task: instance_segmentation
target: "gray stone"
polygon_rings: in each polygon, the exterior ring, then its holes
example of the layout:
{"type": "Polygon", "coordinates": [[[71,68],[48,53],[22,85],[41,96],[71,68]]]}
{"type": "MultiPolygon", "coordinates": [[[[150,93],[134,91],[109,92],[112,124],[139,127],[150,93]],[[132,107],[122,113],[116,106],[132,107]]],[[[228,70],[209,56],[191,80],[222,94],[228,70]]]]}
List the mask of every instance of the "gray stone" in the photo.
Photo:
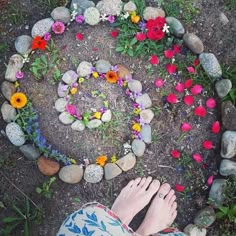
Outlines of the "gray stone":
{"type": "Polygon", "coordinates": [[[8,101],[10,101],[11,96],[16,92],[16,89],[13,83],[7,81],[3,81],[1,85],[1,92],[8,101]]]}
{"type": "Polygon", "coordinates": [[[181,38],[181,36],[182,38],[185,32],[185,30],[182,24],[179,20],[174,17],[166,17],[166,21],[167,23],[170,27],[171,32],[177,37],[181,38]]]}
{"type": "Polygon", "coordinates": [[[31,161],[36,160],[41,156],[42,152],[41,152],[37,149],[31,144],[26,144],[22,146],[19,149],[27,159],[31,161]]]}
{"type": "Polygon", "coordinates": [[[132,1],[130,1],[124,4],[124,11],[126,12],[130,12],[138,10],[137,9],[136,4],[132,1]]]}
{"type": "Polygon", "coordinates": [[[56,21],[60,21],[65,23],[66,24],[70,22],[71,16],[69,9],[65,7],[61,6],[60,7],[56,7],[51,13],[51,17],[56,21]]]}
{"type": "Polygon", "coordinates": [[[121,12],[123,7],[123,4],[121,0],[102,0],[97,3],[96,7],[100,12],[101,14],[119,16],[121,12]]]}
{"type": "Polygon", "coordinates": [[[146,93],[142,95],[137,97],[136,99],[136,103],[140,104],[141,105],[145,108],[148,108],[152,106],[152,102],[148,94],[146,93]]]}
{"type": "Polygon", "coordinates": [[[13,122],[9,123],[6,127],[6,134],[11,143],[16,146],[22,146],[25,142],[26,141],[25,138],[24,133],[21,128],[17,123],[13,122]]]}
{"type": "Polygon", "coordinates": [[[213,78],[220,78],[222,75],[222,70],[220,65],[215,55],[211,53],[201,53],[199,57],[200,62],[203,68],[208,75],[213,78]]]}
{"type": "Polygon", "coordinates": [[[108,73],[106,72],[110,71],[111,67],[111,65],[109,61],[104,60],[100,59],[102,60],[98,60],[96,63],[96,71],[100,73],[108,73]]]}
{"type": "Polygon", "coordinates": [[[112,163],[108,163],[104,166],[105,178],[106,180],[110,180],[116,177],[122,173],[122,171],[116,164],[112,163]]]}
{"type": "Polygon", "coordinates": [[[185,35],[184,33],[183,39],[186,46],[194,53],[199,54],[203,52],[204,48],[203,44],[200,38],[194,34],[192,33],[186,33],[185,35]]]}
{"type": "Polygon", "coordinates": [[[83,131],[85,128],[84,122],[80,121],[81,120],[76,120],[71,126],[72,129],[76,131],[83,131]]]}
{"type": "Polygon", "coordinates": [[[215,85],[215,87],[217,94],[220,98],[225,98],[223,97],[227,96],[230,91],[232,87],[232,83],[231,82],[229,79],[224,79],[217,81],[215,85]]]}
{"type": "Polygon", "coordinates": [[[92,65],[91,63],[86,61],[82,61],[79,65],[77,69],[77,73],[79,77],[83,77],[87,76],[91,74],[92,65]]]}
{"type": "Polygon", "coordinates": [[[26,35],[20,35],[22,36],[18,36],[15,41],[15,47],[17,52],[23,55],[28,54],[32,51],[32,38],[30,36],[26,35]]]}
{"type": "Polygon", "coordinates": [[[223,177],[224,176],[236,175],[236,162],[229,160],[225,160],[225,159],[221,161],[220,168],[219,167],[220,173],[223,177]]]}
{"type": "Polygon", "coordinates": [[[112,113],[111,110],[107,110],[102,116],[101,118],[102,122],[107,122],[111,121],[112,117],[112,113]]]}
{"type": "Polygon", "coordinates": [[[184,233],[185,233],[189,236],[206,236],[207,232],[205,228],[200,228],[199,226],[191,224],[187,225],[184,229],[184,233]]]}
{"type": "Polygon", "coordinates": [[[103,177],[104,171],[102,167],[98,165],[94,164],[91,164],[87,166],[84,173],[84,178],[86,182],[93,183],[97,183],[101,181],[103,177]]]}
{"type": "Polygon", "coordinates": [[[54,22],[52,18],[46,18],[44,19],[43,19],[35,23],[32,28],[31,34],[33,38],[37,36],[43,37],[45,34],[51,31],[51,28],[54,22]]]}
{"type": "Polygon", "coordinates": [[[23,66],[23,57],[17,54],[14,54],[14,55],[10,57],[9,61],[5,75],[5,79],[11,82],[15,82],[17,80],[16,75],[17,72],[20,71],[23,66]]]}
{"type": "Polygon", "coordinates": [[[154,19],[158,17],[158,16],[163,17],[165,17],[165,13],[161,8],[147,7],[144,9],[143,16],[146,21],[148,21],[150,19],[154,19]]]}
{"type": "Polygon", "coordinates": [[[59,115],[59,119],[63,124],[68,125],[73,123],[75,119],[75,118],[68,113],[67,112],[63,112],[59,115]]]}
{"type": "Polygon", "coordinates": [[[61,168],[58,175],[59,175],[59,177],[63,182],[71,184],[75,184],[80,182],[83,176],[83,170],[82,166],[76,165],[69,165],[61,168]]]}
{"type": "Polygon", "coordinates": [[[209,194],[209,197],[212,202],[212,204],[214,207],[218,207],[223,204],[224,200],[224,194],[223,196],[224,188],[226,185],[226,180],[224,179],[215,179],[212,184],[209,194]]]}
{"type": "Polygon", "coordinates": [[[99,127],[102,123],[102,121],[98,119],[94,119],[90,121],[89,121],[87,125],[87,126],[89,129],[93,129],[99,127]]]}
{"type": "Polygon", "coordinates": [[[222,12],[221,12],[219,17],[220,19],[220,21],[224,27],[226,25],[229,23],[229,20],[226,15],[222,12]]]}
{"type": "Polygon", "coordinates": [[[84,13],[85,22],[90,25],[92,26],[97,25],[100,21],[100,13],[97,8],[93,7],[90,7],[86,9],[84,13]]]}
{"type": "Polygon", "coordinates": [[[143,141],[147,144],[150,144],[152,141],[152,135],[151,126],[147,124],[145,125],[143,125],[140,133],[141,136],[143,141]]]}
{"type": "Polygon", "coordinates": [[[140,117],[142,122],[146,124],[149,124],[152,120],[154,118],[154,114],[152,110],[150,109],[144,109],[146,110],[142,110],[140,113],[140,117]]]}
{"type": "Polygon", "coordinates": [[[142,85],[140,81],[136,80],[132,80],[128,82],[128,87],[132,92],[136,92],[141,93],[142,91],[142,85]]]}
{"type": "Polygon", "coordinates": [[[222,136],[221,145],[221,157],[226,158],[231,158],[235,156],[236,154],[236,131],[225,131],[222,136]]]}
{"type": "Polygon", "coordinates": [[[236,131],[236,108],[232,103],[231,101],[223,101],[221,105],[221,109],[222,121],[223,125],[227,130],[236,131]]]}
{"type": "Polygon", "coordinates": [[[216,219],[216,215],[214,209],[210,206],[209,206],[205,208],[200,210],[196,215],[194,219],[194,223],[199,226],[202,227],[208,227],[213,224],[216,219]]]}
{"type": "Polygon", "coordinates": [[[67,104],[69,103],[63,98],[60,98],[56,100],[55,105],[55,109],[59,112],[64,112],[67,104]]]}
{"type": "Polygon", "coordinates": [[[144,155],[145,150],[146,146],[144,142],[138,139],[134,139],[131,146],[132,146],[132,150],[137,157],[140,157],[144,155]]]}
{"type": "Polygon", "coordinates": [[[86,9],[90,7],[94,7],[95,5],[96,4],[92,1],[84,0],[72,0],[70,8],[71,10],[77,12],[78,15],[82,15],[86,9]]]}
{"type": "Polygon", "coordinates": [[[68,70],[70,71],[65,72],[62,77],[63,82],[64,82],[69,85],[71,85],[71,84],[76,82],[78,78],[78,76],[76,72],[72,70],[68,70]]]}
{"type": "Polygon", "coordinates": [[[136,162],[136,157],[132,152],[130,153],[116,161],[116,163],[123,171],[127,171],[131,169],[135,166],[136,162]]]}
{"type": "Polygon", "coordinates": [[[15,121],[16,119],[16,114],[17,116],[16,109],[9,104],[7,103],[9,102],[4,102],[1,107],[1,111],[3,119],[5,122],[10,123],[11,121],[15,121]]]}
{"type": "Polygon", "coordinates": [[[67,96],[69,93],[69,86],[64,84],[61,82],[58,84],[58,86],[57,90],[58,96],[62,98],[67,96]]]}

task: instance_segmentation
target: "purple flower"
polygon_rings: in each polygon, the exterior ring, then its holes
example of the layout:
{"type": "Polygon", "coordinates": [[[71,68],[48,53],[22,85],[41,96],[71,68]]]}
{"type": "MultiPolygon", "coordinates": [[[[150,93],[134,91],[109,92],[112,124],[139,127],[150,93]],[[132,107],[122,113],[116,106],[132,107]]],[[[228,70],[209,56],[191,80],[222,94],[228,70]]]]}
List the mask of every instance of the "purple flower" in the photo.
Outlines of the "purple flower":
{"type": "Polygon", "coordinates": [[[117,84],[122,87],[124,82],[123,81],[122,79],[118,79],[117,84]]]}
{"type": "Polygon", "coordinates": [[[21,71],[17,71],[16,76],[17,79],[22,79],[24,77],[24,73],[21,71]]]}
{"type": "Polygon", "coordinates": [[[96,68],[95,67],[91,67],[90,73],[96,72],[96,68]]]}
{"type": "Polygon", "coordinates": [[[114,23],[115,21],[115,17],[113,15],[109,15],[108,17],[108,21],[111,23],[114,23]]]}
{"type": "Polygon", "coordinates": [[[78,87],[78,83],[76,82],[74,84],[73,82],[71,86],[73,87],[71,88],[77,88],[78,87]]]}
{"type": "Polygon", "coordinates": [[[83,15],[77,15],[75,19],[77,23],[82,24],[84,21],[85,20],[83,15]]]}
{"type": "Polygon", "coordinates": [[[44,36],[44,40],[46,41],[50,41],[51,37],[51,35],[48,31],[44,36]]]}
{"type": "Polygon", "coordinates": [[[111,70],[115,72],[118,72],[118,66],[116,64],[115,66],[111,66],[111,70]]]}
{"type": "Polygon", "coordinates": [[[76,115],[76,106],[72,104],[67,104],[66,107],[66,111],[71,115],[76,115]]]}
{"type": "Polygon", "coordinates": [[[81,114],[77,112],[75,115],[76,118],[80,120],[82,120],[82,118],[81,114]]]}
{"type": "Polygon", "coordinates": [[[57,21],[53,23],[52,28],[52,29],[55,34],[63,34],[65,30],[65,26],[63,22],[57,21]]]}
{"type": "Polygon", "coordinates": [[[125,92],[127,96],[131,96],[132,94],[132,92],[128,89],[127,88],[125,92]]]}
{"type": "Polygon", "coordinates": [[[132,80],[132,76],[130,75],[126,75],[125,78],[126,81],[129,82],[132,80]]]}
{"type": "Polygon", "coordinates": [[[98,110],[100,111],[98,112],[105,113],[106,109],[107,108],[102,107],[98,110]]]}
{"type": "Polygon", "coordinates": [[[133,106],[133,108],[139,108],[139,104],[137,103],[135,103],[131,106],[133,106]]]}
{"type": "Polygon", "coordinates": [[[143,21],[142,20],[139,24],[139,26],[142,32],[146,29],[146,23],[143,21]]]}

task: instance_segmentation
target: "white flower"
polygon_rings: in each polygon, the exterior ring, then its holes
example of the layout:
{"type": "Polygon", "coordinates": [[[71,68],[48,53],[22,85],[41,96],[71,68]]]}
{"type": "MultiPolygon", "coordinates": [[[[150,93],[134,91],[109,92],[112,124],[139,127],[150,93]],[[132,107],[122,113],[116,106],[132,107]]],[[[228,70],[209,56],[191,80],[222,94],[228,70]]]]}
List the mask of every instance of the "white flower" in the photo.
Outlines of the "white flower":
{"type": "Polygon", "coordinates": [[[128,18],[129,16],[129,12],[124,13],[126,14],[121,15],[121,19],[123,20],[128,18]]]}
{"type": "Polygon", "coordinates": [[[106,14],[102,14],[100,18],[101,22],[102,20],[103,22],[108,20],[108,16],[107,18],[106,14]]]}
{"type": "Polygon", "coordinates": [[[73,3],[73,8],[76,9],[77,9],[78,5],[77,7],[77,3],[73,3]]]}
{"type": "Polygon", "coordinates": [[[165,22],[165,24],[162,31],[168,33],[169,33],[169,28],[170,28],[165,22]]]}

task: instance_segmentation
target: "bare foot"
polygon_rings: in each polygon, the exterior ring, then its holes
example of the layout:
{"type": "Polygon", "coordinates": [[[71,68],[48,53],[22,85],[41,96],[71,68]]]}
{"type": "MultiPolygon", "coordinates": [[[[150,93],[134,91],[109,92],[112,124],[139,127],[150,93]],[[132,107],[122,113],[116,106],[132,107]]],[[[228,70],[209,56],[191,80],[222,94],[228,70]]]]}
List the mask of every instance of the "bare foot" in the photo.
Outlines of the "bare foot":
{"type": "Polygon", "coordinates": [[[129,182],[127,186],[123,188],[121,192],[115,201],[111,209],[122,221],[124,224],[128,225],[136,214],[140,211],[149,203],[151,199],[158,190],[160,186],[160,182],[157,180],[153,180],[152,182],[152,177],[147,177],[149,178],[138,178],[129,182]]]}
{"type": "Polygon", "coordinates": [[[171,188],[169,184],[165,183],[159,189],[157,194],[153,200],[151,205],[146,215],[144,220],[136,232],[140,235],[145,236],[154,234],[169,227],[173,222],[177,215],[177,203],[175,202],[176,198],[174,190],[171,190],[171,188]]]}

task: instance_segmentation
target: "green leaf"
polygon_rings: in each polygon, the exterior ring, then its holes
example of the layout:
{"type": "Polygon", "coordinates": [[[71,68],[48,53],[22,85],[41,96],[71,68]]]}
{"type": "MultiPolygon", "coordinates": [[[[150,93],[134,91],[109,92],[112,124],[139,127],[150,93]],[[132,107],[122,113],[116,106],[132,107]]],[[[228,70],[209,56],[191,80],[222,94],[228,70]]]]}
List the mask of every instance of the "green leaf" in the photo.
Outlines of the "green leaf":
{"type": "Polygon", "coordinates": [[[29,225],[28,221],[25,221],[24,226],[24,236],[29,236],[30,235],[29,232],[29,225]]]}
{"type": "Polygon", "coordinates": [[[138,40],[134,37],[131,41],[130,44],[130,46],[135,45],[133,44],[137,43],[138,40]]]}
{"type": "Polygon", "coordinates": [[[133,57],[134,55],[134,51],[132,49],[128,49],[127,53],[128,53],[129,56],[133,57]]]}
{"type": "Polygon", "coordinates": [[[121,52],[125,49],[124,48],[120,46],[115,49],[116,51],[117,52],[121,52]]]}
{"type": "Polygon", "coordinates": [[[43,55],[40,57],[42,62],[46,65],[47,65],[47,60],[45,55],[43,55]]]}
{"type": "Polygon", "coordinates": [[[13,217],[5,217],[7,218],[3,218],[2,221],[4,223],[9,223],[17,221],[21,221],[22,219],[23,218],[13,217]]]}
{"type": "Polygon", "coordinates": [[[40,194],[42,193],[42,189],[38,187],[36,187],[36,191],[39,195],[40,194]]]}

